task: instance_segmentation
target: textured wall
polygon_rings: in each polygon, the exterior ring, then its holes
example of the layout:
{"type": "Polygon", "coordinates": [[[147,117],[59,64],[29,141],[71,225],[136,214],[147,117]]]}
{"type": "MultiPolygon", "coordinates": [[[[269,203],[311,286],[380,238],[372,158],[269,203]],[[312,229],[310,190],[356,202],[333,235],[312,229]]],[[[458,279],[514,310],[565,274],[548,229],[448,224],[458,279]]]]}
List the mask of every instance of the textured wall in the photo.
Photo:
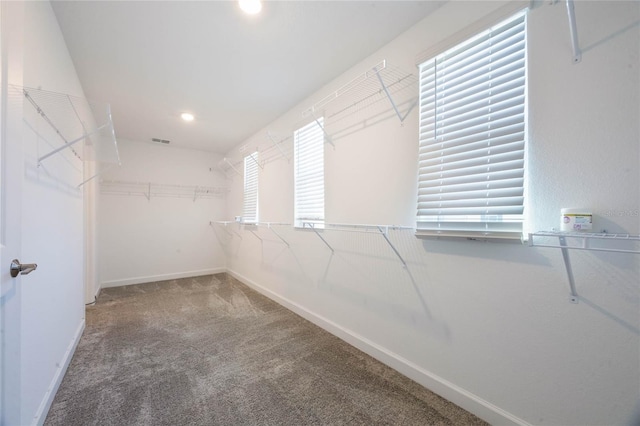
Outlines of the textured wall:
{"type": "MultiPolygon", "coordinates": [[[[225,269],[225,257],[209,222],[223,218],[226,203],[225,197],[193,199],[189,198],[153,197],[149,200],[143,196],[116,195],[100,194],[98,214],[99,228],[99,260],[102,286],[122,285],[210,273],[225,269]]],[[[120,153],[123,167],[110,170],[103,175],[102,179],[131,182],[147,182],[157,184],[221,187],[228,186],[224,176],[214,170],[221,157],[213,153],[155,145],[149,143],[120,140],[120,153]]]]}
{"type": "MultiPolygon", "coordinates": [[[[326,231],[323,235],[336,251],[332,253],[314,233],[280,226],[277,230],[289,242],[289,248],[261,227],[262,242],[246,231],[224,240],[229,270],[277,300],[490,421],[542,424],[629,424],[639,399],[640,261],[637,255],[574,251],[570,254],[581,303],[569,303],[567,278],[560,250],[484,242],[417,240],[411,231],[392,231],[390,237],[409,264],[406,271],[380,235],[326,231]]],[[[577,2],[576,11],[580,42],[584,51],[582,63],[573,65],[565,5],[543,3],[530,12],[528,23],[529,140],[527,212],[529,230],[547,230],[558,225],[561,207],[587,206],[593,210],[596,231],[639,233],[639,71],[638,66],[640,5],[636,2],[577,2]]],[[[326,221],[414,225],[417,164],[417,111],[412,111],[402,127],[392,113],[369,118],[363,109],[363,126],[325,147],[326,221]]],[[[452,2],[328,85],[245,143],[254,146],[267,131],[286,136],[301,124],[301,111],[382,59],[415,74],[415,58],[492,12],[500,4],[487,2],[452,2]]],[[[293,163],[280,159],[267,163],[260,173],[261,221],[291,222],[293,218],[293,163]]],[[[228,201],[227,218],[242,214],[242,178],[236,177],[228,201]]],[[[227,156],[241,158],[236,149],[227,156]]],[[[291,139],[282,144],[290,149],[291,139]]]]}
{"type": "MultiPolygon", "coordinates": [[[[83,294],[84,290],[83,261],[83,193],[76,187],[83,179],[82,162],[67,149],[46,160],[38,167],[36,158],[63,144],[58,136],[39,116],[36,109],[24,101],[22,141],[24,160],[24,179],[22,185],[22,252],[19,260],[38,263],[38,270],[21,279],[20,361],[13,368],[20,370],[20,388],[11,390],[20,394],[20,419],[15,424],[27,424],[39,421],[46,412],[73,352],[73,348],[84,326],[83,294]]],[[[25,2],[24,8],[23,38],[24,86],[81,97],[83,92],[56,19],[48,2],[25,2]]],[[[58,119],[56,123],[75,121],[78,134],[65,134],[70,139],[82,135],[82,129],[74,116],[61,116],[60,109],[49,107],[44,112],[58,119]]]]}

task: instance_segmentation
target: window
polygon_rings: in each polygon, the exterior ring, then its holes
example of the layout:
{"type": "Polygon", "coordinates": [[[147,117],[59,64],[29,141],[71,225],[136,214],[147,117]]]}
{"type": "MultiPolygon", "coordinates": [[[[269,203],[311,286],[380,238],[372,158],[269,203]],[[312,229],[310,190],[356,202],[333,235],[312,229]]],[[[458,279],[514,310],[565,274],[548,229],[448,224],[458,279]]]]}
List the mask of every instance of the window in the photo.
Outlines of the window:
{"type": "Polygon", "coordinates": [[[522,13],[419,65],[420,67],[420,107],[417,235],[478,237],[521,238],[524,208],[524,166],[526,134],[526,43],[525,36],[526,14],[522,13]]]}
{"type": "Polygon", "coordinates": [[[258,221],[258,152],[254,152],[244,158],[244,193],[243,222],[250,223],[254,223],[258,221]]]}
{"type": "Polygon", "coordinates": [[[295,226],[303,226],[303,222],[318,223],[324,223],[324,134],[322,129],[323,117],[295,131],[294,136],[294,183],[295,187],[294,218],[295,226]]]}

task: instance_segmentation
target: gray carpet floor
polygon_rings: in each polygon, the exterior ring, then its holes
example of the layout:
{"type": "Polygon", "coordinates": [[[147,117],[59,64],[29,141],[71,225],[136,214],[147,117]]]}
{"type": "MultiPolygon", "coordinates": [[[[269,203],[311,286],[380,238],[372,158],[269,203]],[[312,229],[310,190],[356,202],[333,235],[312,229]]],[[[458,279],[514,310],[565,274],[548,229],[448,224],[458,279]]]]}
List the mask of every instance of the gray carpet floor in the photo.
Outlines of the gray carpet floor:
{"type": "Polygon", "coordinates": [[[47,417],[45,425],[373,425],[379,424],[418,425],[482,425],[483,421],[424,388],[225,274],[103,289],[96,304],[87,308],[86,328],[47,417]]]}

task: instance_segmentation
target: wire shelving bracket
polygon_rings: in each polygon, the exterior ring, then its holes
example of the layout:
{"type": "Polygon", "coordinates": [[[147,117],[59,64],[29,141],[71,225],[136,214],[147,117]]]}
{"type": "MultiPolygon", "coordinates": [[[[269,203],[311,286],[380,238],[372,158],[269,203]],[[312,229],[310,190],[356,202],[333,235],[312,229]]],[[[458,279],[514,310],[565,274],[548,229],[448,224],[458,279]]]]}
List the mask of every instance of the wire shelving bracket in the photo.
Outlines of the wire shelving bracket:
{"type": "Polygon", "coordinates": [[[397,249],[390,240],[388,236],[388,234],[389,226],[378,226],[379,231],[386,241],[403,265],[404,268],[408,268],[406,262],[401,255],[397,249]]]}
{"type": "MultiPolygon", "coordinates": [[[[402,125],[409,114],[417,104],[417,98],[413,92],[417,84],[417,76],[388,66],[386,60],[383,60],[303,111],[303,117],[312,117],[322,129],[326,136],[332,141],[332,137],[327,129],[338,122],[344,120],[359,109],[366,108],[382,100],[388,101],[394,113],[402,125]],[[411,89],[412,100],[401,109],[397,97],[406,89],[411,89]],[[320,113],[324,114],[325,121],[324,126],[319,123],[316,115],[320,113]],[[407,108],[404,112],[400,110],[407,108]]],[[[366,122],[371,116],[360,121],[366,122]]],[[[344,127],[350,127],[350,125],[342,123],[344,127]]]]}
{"type": "Polygon", "coordinates": [[[325,142],[327,142],[335,148],[335,145],[330,134],[327,132],[325,127],[313,113],[312,113],[314,121],[324,134],[324,138],[325,142]]]}
{"type": "Polygon", "coordinates": [[[259,168],[262,169],[265,167],[257,161],[253,154],[250,154],[248,155],[259,168]]]}
{"type": "Polygon", "coordinates": [[[237,222],[227,221],[211,221],[210,224],[212,227],[215,223],[215,225],[219,225],[226,233],[233,237],[234,234],[240,238],[241,239],[242,239],[242,235],[240,233],[233,229],[233,227],[228,225],[232,225],[237,222]]]}
{"type": "Polygon", "coordinates": [[[539,231],[541,232],[529,233],[529,247],[540,247],[557,248],[561,249],[569,283],[570,289],[570,301],[573,303],[578,303],[578,295],[576,290],[575,281],[571,265],[569,254],[569,250],[577,250],[598,251],[620,253],[640,254],[640,235],[625,234],[593,233],[548,231],[539,231]],[[615,243],[620,244],[634,245],[636,248],[622,248],[610,247],[610,245],[615,243]],[[613,241],[609,246],[600,246],[597,244],[606,241],[613,241]],[[558,244],[548,241],[555,241],[557,237],[558,244]],[[569,241],[575,242],[569,245],[569,241]]]}
{"type": "MultiPolygon", "coordinates": [[[[94,161],[120,165],[120,159],[109,104],[90,101],[84,98],[66,94],[25,87],[13,87],[20,90],[27,101],[35,110],[37,114],[55,134],[61,140],[62,145],[55,147],[45,154],[38,157],[37,161],[38,167],[42,165],[43,161],[65,150],[69,150],[79,159],[83,161],[94,161]],[[81,149],[76,149],[78,142],[84,142],[81,149]]],[[[106,170],[102,170],[89,178],[85,178],[77,187],[82,186],[106,170]]],[[[59,144],[52,141],[45,140],[52,147],[59,144]]]]}
{"type": "Polygon", "coordinates": [[[349,232],[370,233],[374,233],[382,235],[386,242],[400,261],[405,269],[407,268],[406,262],[388,236],[389,230],[413,230],[414,228],[405,226],[387,225],[348,224],[327,223],[319,224],[312,222],[302,222],[302,229],[312,229],[333,252],[334,250],[324,238],[319,234],[318,229],[327,230],[331,230],[349,232]]]}
{"type": "Polygon", "coordinates": [[[241,223],[242,227],[242,229],[248,231],[252,234],[259,240],[263,243],[263,240],[258,234],[255,230],[257,229],[257,223],[253,222],[254,223],[250,223],[246,222],[248,223],[241,223]]]}
{"type": "Polygon", "coordinates": [[[334,250],[333,247],[326,241],[318,231],[318,229],[316,229],[316,223],[314,222],[302,222],[302,228],[305,229],[311,229],[322,241],[331,251],[333,254],[334,250]]]}
{"type": "Polygon", "coordinates": [[[575,13],[575,8],[573,0],[566,0],[566,5],[569,23],[570,34],[572,47],[573,51],[573,62],[577,63],[581,62],[582,54],[579,45],[577,29],[575,13]]]}
{"type": "Polygon", "coordinates": [[[287,223],[269,222],[259,222],[255,224],[258,226],[264,226],[268,229],[279,239],[288,247],[290,247],[290,244],[272,227],[275,226],[288,226],[292,225],[287,223]]]}
{"type": "Polygon", "coordinates": [[[286,162],[290,162],[290,159],[285,153],[280,145],[282,141],[276,141],[271,132],[267,131],[267,136],[271,141],[273,144],[273,146],[277,147],[277,148],[282,156],[283,157],[288,161],[286,162]]]}
{"type": "Polygon", "coordinates": [[[229,172],[235,172],[237,175],[242,176],[242,172],[236,167],[240,163],[232,163],[229,159],[225,157],[218,164],[218,168],[225,176],[225,177],[229,178],[229,172]]]}

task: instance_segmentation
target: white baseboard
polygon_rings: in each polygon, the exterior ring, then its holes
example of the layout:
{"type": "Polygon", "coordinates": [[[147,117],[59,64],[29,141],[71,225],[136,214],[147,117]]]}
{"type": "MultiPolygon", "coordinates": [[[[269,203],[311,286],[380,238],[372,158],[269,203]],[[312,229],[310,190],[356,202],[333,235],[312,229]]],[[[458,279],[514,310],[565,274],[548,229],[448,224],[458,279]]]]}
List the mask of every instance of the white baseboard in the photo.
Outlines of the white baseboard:
{"type": "Polygon", "coordinates": [[[107,281],[101,283],[100,288],[114,287],[145,283],[192,277],[222,273],[228,271],[224,266],[216,268],[176,273],[158,275],[137,277],[117,280],[107,281]]]}
{"type": "Polygon", "coordinates": [[[58,366],[50,385],[44,396],[42,401],[34,417],[32,424],[39,426],[43,424],[64,376],[72,359],[85,327],[85,320],[83,318],[65,352],[61,361],[58,366]]]}
{"type": "Polygon", "coordinates": [[[359,335],[322,316],[310,311],[306,308],[262,286],[250,279],[228,269],[229,274],[250,287],[355,347],[418,383],[426,388],[459,406],[491,424],[531,426],[529,423],[496,406],[474,394],[438,376],[359,335]]]}

